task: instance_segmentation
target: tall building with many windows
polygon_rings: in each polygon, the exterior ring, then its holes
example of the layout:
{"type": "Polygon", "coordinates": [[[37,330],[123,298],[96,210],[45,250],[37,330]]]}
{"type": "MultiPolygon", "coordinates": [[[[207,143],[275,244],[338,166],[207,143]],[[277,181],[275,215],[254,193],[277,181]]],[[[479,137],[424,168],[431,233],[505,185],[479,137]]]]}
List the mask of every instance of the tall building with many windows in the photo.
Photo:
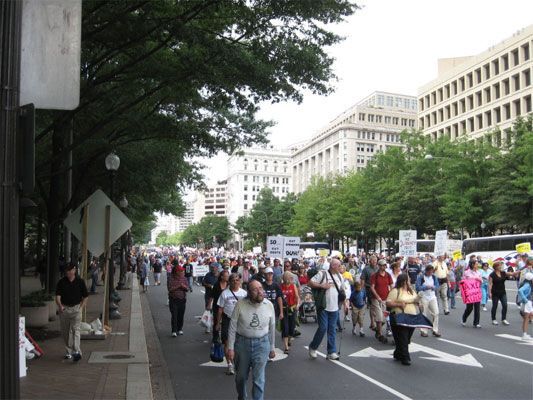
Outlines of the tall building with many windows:
{"type": "Polygon", "coordinates": [[[193,222],[196,223],[200,221],[204,216],[208,215],[227,216],[228,208],[228,183],[226,179],[218,182],[214,185],[207,188],[205,191],[196,193],[196,198],[194,202],[194,215],[193,222]]]}
{"type": "Polygon", "coordinates": [[[470,139],[480,139],[487,136],[489,131],[494,132],[489,139],[498,146],[504,141],[509,140],[505,130],[510,127],[517,117],[532,113],[533,25],[517,32],[511,37],[475,56],[438,60],[438,78],[419,88],[418,103],[419,114],[418,119],[418,127],[434,139],[443,136],[455,139],[466,135],[470,139]]]}
{"type": "Polygon", "coordinates": [[[292,176],[293,180],[292,191],[296,193],[304,192],[314,176],[326,177],[346,173],[352,170],[362,170],[377,152],[384,151],[391,147],[400,146],[400,132],[406,129],[416,129],[417,105],[416,97],[385,92],[374,92],[337,117],[308,142],[294,150],[292,157],[292,176]]]}
{"type": "Polygon", "coordinates": [[[274,195],[280,198],[285,197],[291,188],[291,151],[287,149],[276,148],[268,144],[268,146],[247,148],[242,150],[241,154],[228,157],[228,218],[231,223],[235,223],[239,216],[245,215],[252,209],[262,188],[267,187],[271,188],[274,195]]]}

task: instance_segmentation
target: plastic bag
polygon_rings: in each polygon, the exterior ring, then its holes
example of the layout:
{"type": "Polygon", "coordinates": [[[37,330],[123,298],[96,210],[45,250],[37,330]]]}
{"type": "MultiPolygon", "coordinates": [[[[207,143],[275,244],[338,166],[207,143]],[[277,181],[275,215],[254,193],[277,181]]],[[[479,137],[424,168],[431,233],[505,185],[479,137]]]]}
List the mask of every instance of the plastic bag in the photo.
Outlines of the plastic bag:
{"type": "Polygon", "coordinates": [[[144,282],[144,286],[149,286],[150,284],[148,276],[146,278],[145,276],[144,282]]]}
{"type": "Polygon", "coordinates": [[[207,329],[211,329],[212,327],[213,320],[212,319],[212,315],[210,311],[209,310],[205,310],[199,322],[199,324],[203,326],[207,329]]]}
{"type": "Polygon", "coordinates": [[[100,319],[96,318],[98,319],[93,320],[90,324],[91,327],[94,332],[102,331],[103,330],[103,326],[100,320],[100,319]]]}

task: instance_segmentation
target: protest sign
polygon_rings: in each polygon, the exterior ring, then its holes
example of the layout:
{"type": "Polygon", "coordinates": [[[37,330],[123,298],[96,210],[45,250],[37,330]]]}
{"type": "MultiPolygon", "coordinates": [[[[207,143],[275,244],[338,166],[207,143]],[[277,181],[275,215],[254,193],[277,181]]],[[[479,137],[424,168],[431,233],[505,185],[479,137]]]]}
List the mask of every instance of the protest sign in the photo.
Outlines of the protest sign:
{"type": "Polygon", "coordinates": [[[531,244],[528,242],[524,242],[526,243],[521,243],[516,245],[516,252],[520,254],[527,253],[531,252],[531,244]]]}
{"type": "Polygon", "coordinates": [[[300,238],[298,237],[285,237],[284,239],[283,254],[283,258],[287,258],[289,259],[294,258],[298,258],[299,257],[300,245],[300,238]]]}
{"type": "Polygon", "coordinates": [[[415,256],[417,255],[417,230],[399,230],[399,254],[404,257],[415,256]]]}
{"type": "Polygon", "coordinates": [[[460,289],[463,303],[468,304],[480,302],[482,297],[481,286],[481,282],[475,279],[466,279],[460,282],[460,289]]]}
{"type": "Polygon", "coordinates": [[[447,230],[441,230],[436,232],[435,239],[435,243],[434,252],[435,256],[443,256],[447,251],[447,230]]]}
{"type": "Polygon", "coordinates": [[[267,256],[271,258],[277,258],[281,259],[283,258],[284,248],[284,240],[285,238],[281,236],[268,236],[267,239],[267,256]]]}

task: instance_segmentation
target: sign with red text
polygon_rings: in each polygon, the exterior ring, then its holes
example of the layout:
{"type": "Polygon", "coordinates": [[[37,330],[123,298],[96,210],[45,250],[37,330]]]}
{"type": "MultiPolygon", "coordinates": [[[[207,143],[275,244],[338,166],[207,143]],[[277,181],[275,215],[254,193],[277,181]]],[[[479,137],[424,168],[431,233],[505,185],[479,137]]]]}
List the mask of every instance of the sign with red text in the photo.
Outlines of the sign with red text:
{"type": "Polygon", "coordinates": [[[460,289],[463,303],[466,304],[476,303],[480,302],[482,297],[481,286],[481,281],[474,279],[466,279],[460,282],[460,289]]]}

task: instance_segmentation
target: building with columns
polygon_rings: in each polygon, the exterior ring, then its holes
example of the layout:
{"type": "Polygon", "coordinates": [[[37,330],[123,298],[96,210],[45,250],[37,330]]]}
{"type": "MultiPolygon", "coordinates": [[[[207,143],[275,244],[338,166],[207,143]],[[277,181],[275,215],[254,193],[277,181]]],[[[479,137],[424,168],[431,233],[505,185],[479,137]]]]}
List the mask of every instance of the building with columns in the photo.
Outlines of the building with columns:
{"type": "Polygon", "coordinates": [[[524,116],[532,112],[533,24],[515,33],[511,37],[474,56],[443,59],[438,60],[438,77],[420,88],[418,96],[418,127],[434,139],[445,135],[453,140],[465,136],[471,139],[480,140],[490,134],[490,140],[497,146],[510,139],[506,133],[518,116],[524,116]]]}
{"type": "Polygon", "coordinates": [[[333,120],[309,141],[293,150],[292,159],[292,191],[296,193],[304,192],[314,176],[326,177],[363,169],[376,153],[386,150],[391,147],[401,146],[400,139],[400,132],[407,129],[416,129],[417,111],[417,97],[385,92],[374,92],[344,112],[333,120]]]}

